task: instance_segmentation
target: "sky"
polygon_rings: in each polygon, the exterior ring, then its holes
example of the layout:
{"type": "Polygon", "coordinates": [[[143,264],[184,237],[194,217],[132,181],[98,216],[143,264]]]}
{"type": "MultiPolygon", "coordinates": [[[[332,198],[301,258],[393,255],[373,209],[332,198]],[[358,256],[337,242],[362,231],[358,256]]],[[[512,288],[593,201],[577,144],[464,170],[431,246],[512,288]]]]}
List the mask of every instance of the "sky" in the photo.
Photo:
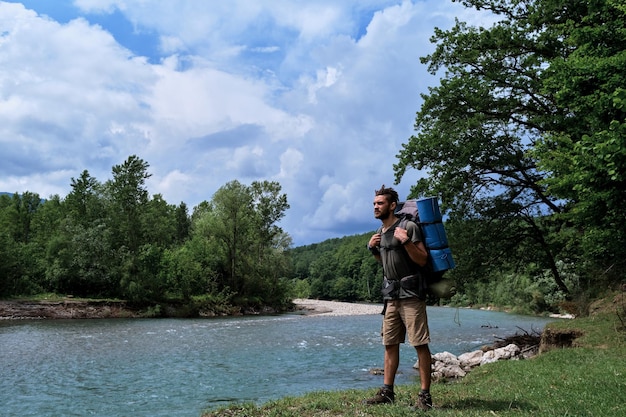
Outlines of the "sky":
{"type": "Polygon", "coordinates": [[[435,50],[430,40],[435,28],[451,28],[455,18],[479,26],[488,18],[449,0],[227,0],[33,0],[25,1],[0,1],[0,191],[65,197],[71,190],[71,181],[85,171],[102,183],[112,178],[112,168],[134,154],[149,164],[146,186],[150,195],[160,194],[171,205],[186,204],[191,210],[233,179],[249,186],[254,181],[277,181],[291,206],[279,224],[297,246],[372,231],[379,227],[372,210],[374,191],[384,184],[396,188],[403,200],[423,173],[409,170],[398,185],[394,185],[393,165],[403,144],[414,134],[415,115],[423,102],[420,95],[439,82],[418,59],[435,50]]]}

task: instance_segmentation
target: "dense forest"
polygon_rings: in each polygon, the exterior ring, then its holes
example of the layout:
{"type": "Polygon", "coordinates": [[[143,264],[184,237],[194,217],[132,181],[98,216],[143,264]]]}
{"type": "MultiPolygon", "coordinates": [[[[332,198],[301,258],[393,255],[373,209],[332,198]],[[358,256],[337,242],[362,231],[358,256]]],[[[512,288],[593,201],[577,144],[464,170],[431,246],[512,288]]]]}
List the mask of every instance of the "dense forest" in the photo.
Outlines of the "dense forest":
{"type": "MultiPolygon", "coordinates": [[[[426,93],[415,120],[415,132],[398,152],[394,170],[398,184],[408,170],[420,170],[424,175],[411,189],[411,197],[438,195],[457,267],[447,274],[457,283],[457,294],[446,302],[455,305],[494,305],[528,312],[555,311],[583,313],[588,301],[606,289],[624,282],[626,253],[626,5],[623,0],[460,0],[466,7],[491,12],[498,18],[491,27],[475,27],[459,20],[451,30],[436,29],[432,39],[434,51],[420,60],[441,80],[426,93]]],[[[133,155],[123,164],[113,167],[113,178],[101,184],[86,171],[71,183],[72,191],[63,199],[55,195],[45,200],[33,193],[0,196],[0,295],[4,297],[49,292],[89,297],[112,297],[140,303],[170,302],[284,306],[294,296],[347,300],[379,300],[380,268],[365,248],[369,233],[292,249],[289,236],[277,225],[289,206],[278,182],[228,183],[190,213],[185,204],[171,206],[158,195],[150,197],[144,182],[149,176],[147,163],[133,155]]]]}
{"type": "Polygon", "coordinates": [[[51,292],[77,297],[123,299],[135,304],[156,305],[165,302],[185,303],[197,310],[203,306],[214,310],[231,306],[285,305],[289,300],[284,278],[289,268],[284,253],[290,243],[288,236],[276,225],[289,206],[279,184],[272,182],[254,182],[249,187],[234,180],[220,188],[210,201],[201,203],[190,214],[184,202],[177,206],[169,204],[158,194],[150,197],[144,181],[149,178],[148,163],[134,155],[112,169],[113,179],[101,183],[84,171],[80,177],[71,179],[71,192],[62,200],[57,195],[43,201],[36,193],[0,195],[0,296],[20,296],[51,292]]]}

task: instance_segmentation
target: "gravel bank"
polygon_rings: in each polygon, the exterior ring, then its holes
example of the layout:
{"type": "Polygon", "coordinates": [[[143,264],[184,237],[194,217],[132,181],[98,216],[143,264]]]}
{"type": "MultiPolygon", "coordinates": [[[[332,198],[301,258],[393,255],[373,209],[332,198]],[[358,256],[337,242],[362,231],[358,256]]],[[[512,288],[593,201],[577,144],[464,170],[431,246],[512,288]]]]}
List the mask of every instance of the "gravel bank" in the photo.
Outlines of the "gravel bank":
{"type": "Polygon", "coordinates": [[[383,304],[353,303],[321,300],[307,299],[294,299],[293,301],[300,310],[304,310],[309,315],[343,316],[352,315],[363,315],[380,314],[383,308],[383,304]]]}

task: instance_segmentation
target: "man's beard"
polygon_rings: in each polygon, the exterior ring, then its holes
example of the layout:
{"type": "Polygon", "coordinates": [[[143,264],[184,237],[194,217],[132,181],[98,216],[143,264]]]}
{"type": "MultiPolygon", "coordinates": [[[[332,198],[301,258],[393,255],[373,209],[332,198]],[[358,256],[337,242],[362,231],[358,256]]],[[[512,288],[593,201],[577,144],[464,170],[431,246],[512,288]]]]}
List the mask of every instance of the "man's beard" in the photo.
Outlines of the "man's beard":
{"type": "Polygon", "coordinates": [[[375,212],[375,218],[380,220],[383,221],[389,218],[391,214],[391,211],[387,210],[385,211],[380,211],[377,215],[375,212]]]}

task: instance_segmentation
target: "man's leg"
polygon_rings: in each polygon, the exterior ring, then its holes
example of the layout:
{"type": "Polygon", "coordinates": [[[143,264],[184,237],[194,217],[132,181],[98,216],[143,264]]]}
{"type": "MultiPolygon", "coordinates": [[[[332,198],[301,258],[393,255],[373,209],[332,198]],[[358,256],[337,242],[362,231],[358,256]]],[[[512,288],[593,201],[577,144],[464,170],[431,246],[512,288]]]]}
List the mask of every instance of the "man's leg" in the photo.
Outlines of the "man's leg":
{"type": "Polygon", "coordinates": [[[431,376],[432,364],[431,353],[427,344],[425,345],[417,346],[415,347],[417,352],[419,369],[421,386],[422,390],[428,391],[430,389],[431,381],[431,376]]]}
{"type": "Polygon", "coordinates": [[[394,386],[395,377],[397,370],[399,366],[399,344],[392,345],[385,345],[384,362],[384,384],[390,386],[394,386]]]}
{"type": "Polygon", "coordinates": [[[384,404],[393,403],[395,398],[394,389],[394,382],[396,373],[399,366],[399,359],[400,343],[405,339],[405,328],[401,318],[398,312],[398,305],[399,301],[396,300],[386,301],[385,314],[381,331],[382,340],[385,347],[384,358],[384,384],[374,397],[365,400],[365,404],[384,404]]]}
{"type": "Polygon", "coordinates": [[[418,357],[421,388],[416,405],[417,408],[423,410],[428,410],[432,408],[432,398],[430,393],[432,362],[431,355],[428,344],[423,344],[425,345],[415,346],[418,357]]]}
{"type": "Polygon", "coordinates": [[[399,344],[394,344],[392,345],[385,345],[384,362],[384,384],[374,396],[364,401],[365,404],[386,404],[393,403],[395,399],[395,395],[393,389],[395,377],[399,364],[399,344]]]}

